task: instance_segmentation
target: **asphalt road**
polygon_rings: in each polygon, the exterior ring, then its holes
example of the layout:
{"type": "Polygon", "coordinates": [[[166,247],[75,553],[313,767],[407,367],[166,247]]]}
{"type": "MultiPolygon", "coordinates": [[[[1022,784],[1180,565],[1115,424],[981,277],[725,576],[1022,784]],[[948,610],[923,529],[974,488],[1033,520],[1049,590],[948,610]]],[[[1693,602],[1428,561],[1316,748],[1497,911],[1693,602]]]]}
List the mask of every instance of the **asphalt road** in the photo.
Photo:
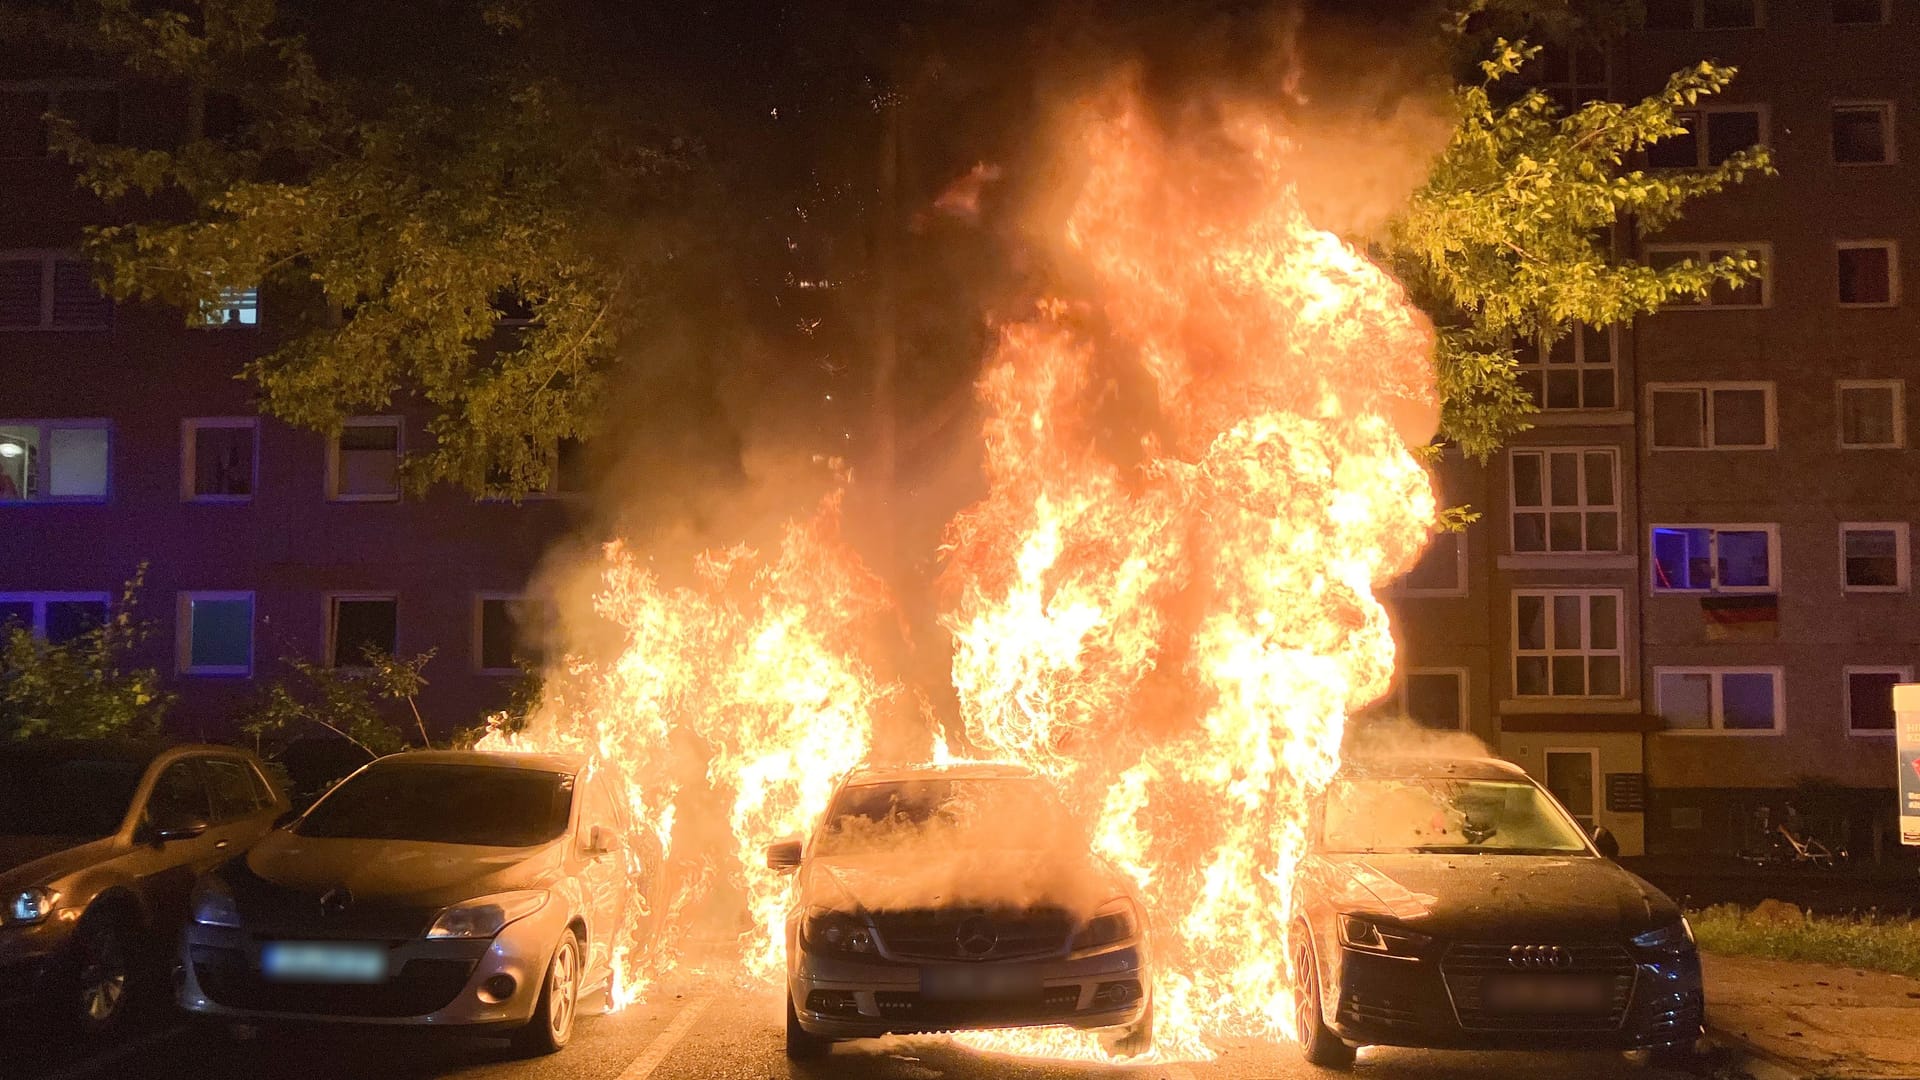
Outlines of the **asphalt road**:
{"type": "MultiPolygon", "coordinates": [[[[729,978],[692,970],[640,1003],[612,1015],[583,1017],[572,1044],[556,1056],[516,1059],[503,1042],[361,1029],[266,1034],[236,1045],[162,1015],[118,1045],[89,1052],[62,1050],[35,1056],[27,1075],[41,1080],[223,1078],[254,1080],[341,1080],[358,1077],[500,1080],[774,1080],[786,1077],[859,1080],[1273,1080],[1328,1076],[1300,1061],[1292,1046],[1247,1042],[1224,1045],[1214,1061],[1119,1068],[981,1056],[937,1039],[843,1044],[825,1061],[803,1067],[789,1065],[783,1054],[780,1000],[772,989],[743,989],[729,978]]],[[[1612,1055],[1471,1054],[1364,1049],[1354,1075],[1411,1080],[1533,1080],[1548,1076],[1596,1080],[1674,1080],[1679,1074],[1658,1073],[1612,1055]]],[[[0,1060],[25,1065],[21,1042],[0,1043],[0,1060]]]]}

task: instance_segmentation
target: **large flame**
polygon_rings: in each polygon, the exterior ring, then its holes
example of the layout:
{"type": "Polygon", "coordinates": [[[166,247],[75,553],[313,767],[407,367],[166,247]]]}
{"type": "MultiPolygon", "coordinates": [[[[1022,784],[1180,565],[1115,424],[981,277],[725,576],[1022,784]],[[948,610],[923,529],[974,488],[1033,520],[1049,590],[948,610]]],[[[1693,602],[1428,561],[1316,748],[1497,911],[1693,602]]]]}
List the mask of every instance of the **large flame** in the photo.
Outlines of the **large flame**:
{"type": "MultiPolygon", "coordinates": [[[[1436,515],[1428,476],[1411,452],[1435,427],[1430,330],[1396,284],[1351,247],[1307,221],[1289,177],[1298,149],[1257,109],[1211,106],[1204,121],[1167,125],[1125,84],[1092,99],[1068,128],[1075,186],[1057,235],[1065,284],[1027,320],[1003,327],[981,380],[988,494],[950,524],[943,580],[965,754],[1023,762],[1054,778],[1095,820],[1098,850],[1137,882],[1153,923],[1158,1057],[1204,1057],[1209,1035],[1289,1035],[1288,889],[1303,848],[1307,802],[1335,771],[1347,714],[1387,691],[1395,654],[1389,623],[1371,588],[1412,564],[1436,515]]],[[[866,757],[881,702],[899,690],[862,657],[885,595],[836,534],[834,499],[766,564],[742,549],[704,556],[700,585],[668,589],[621,548],[610,549],[599,611],[625,630],[625,652],[611,665],[574,664],[527,732],[487,744],[593,749],[629,780],[637,814],[670,841],[692,760],[731,805],[731,872],[755,920],[742,949],[747,972],[770,976],[780,964],[782,884],[760,865],[765,844],[815,821],[838,774],[866,757]]],[[[1090,1036],[1013,1030],[968,1038],[981,1048],[1061,1056],[1099,1055],[1090,1036]]],[[[641,986],[668,958],[635,948],[624,981],[641,986]]]]}

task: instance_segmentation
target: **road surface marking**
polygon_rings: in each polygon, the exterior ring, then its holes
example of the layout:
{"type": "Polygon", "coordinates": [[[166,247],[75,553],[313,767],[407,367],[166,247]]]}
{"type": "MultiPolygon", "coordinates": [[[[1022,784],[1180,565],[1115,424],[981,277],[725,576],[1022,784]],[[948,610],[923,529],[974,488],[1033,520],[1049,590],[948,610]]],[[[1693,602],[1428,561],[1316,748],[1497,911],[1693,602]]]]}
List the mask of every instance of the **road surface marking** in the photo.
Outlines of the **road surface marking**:
{"type": "Polygon", "coordinates": [[[616,1080],[645,1080],[655,1071],[678,1042],[685,1036],[701,1015],[716,999],[718,990],[709,990],[687,1004],[665,1029],[650,1042],[645,1049],[619,1076],[616,1080]]]}
{"type": "Polygon", "coordinates": [[[174,1026],[100,1053],[62,1069],[42,1076],[39,1080],[69,1080],[93,1074],[116,1062],[133,1055],[158,1043],[173,1039],[186,1031],[185,1026],[174,1026]]]}

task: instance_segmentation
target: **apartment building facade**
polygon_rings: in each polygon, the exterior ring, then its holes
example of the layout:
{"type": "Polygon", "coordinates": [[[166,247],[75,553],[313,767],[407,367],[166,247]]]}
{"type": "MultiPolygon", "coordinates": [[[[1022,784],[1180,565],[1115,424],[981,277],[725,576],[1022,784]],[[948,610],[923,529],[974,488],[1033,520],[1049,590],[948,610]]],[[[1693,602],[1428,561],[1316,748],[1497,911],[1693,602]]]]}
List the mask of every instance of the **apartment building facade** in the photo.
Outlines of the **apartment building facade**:
{"type": "Polygon", "coordinates": [[[1702,200],[1658,236],[1623,236],[1624,253],[1651,264],[1745,249],[1764,264],[1762,280],[1607,331],[1582,330],[1527,370],[1542,408],[1534,427],[1486,465],[1449,460],[1441,470],[1451,497],[1485,512],[1468,532],[1396,590],[1407,681],[1403,700],[1460,704],[1420,718],[1437,727],[1457,720],[1548,784],[1582,819],[1611,828],[1631,853],[1738,851],[1792,806],[1804,826],[1866,854],[1895,847],[1891,685],[1913,679],[1920,648],[1920,614],[1911,585],[1911,536],[1920,496],[1905,389],[1920,360],[1920,312],[1902,293],[1903,266],[1920,241],[1916,175],[1901,151],[1920,146],[1920,95],[1907,70],[1920,49],[1920,9],[1899,0],[1654,0],[1644,25],[1607,52],[1549,56],[1539,77],[1564,102],[1655,93],[1672,72],[1709,57],[1739,67],[1735,85],[1691,115],[1692,133],[1649,154],[1648,168],[1711,164],[1756,141],[1771,148],[1779,173],[1702,200]]]}

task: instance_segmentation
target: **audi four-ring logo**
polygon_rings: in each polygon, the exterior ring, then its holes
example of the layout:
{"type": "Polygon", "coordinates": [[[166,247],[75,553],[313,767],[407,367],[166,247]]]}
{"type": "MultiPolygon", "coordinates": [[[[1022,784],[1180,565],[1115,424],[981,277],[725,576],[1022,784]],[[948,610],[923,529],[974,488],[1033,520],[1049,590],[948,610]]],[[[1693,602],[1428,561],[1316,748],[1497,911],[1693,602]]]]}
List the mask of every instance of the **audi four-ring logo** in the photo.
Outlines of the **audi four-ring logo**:
{"type": "Polygon", "coordinates": [[[1531,970],[1563,970],[1572,966],[1573,957],[1567,950],[1559,946],[1543,945],[1514,945],[1508,951],[1508,963],[1511,968],[1531,970]]]}

